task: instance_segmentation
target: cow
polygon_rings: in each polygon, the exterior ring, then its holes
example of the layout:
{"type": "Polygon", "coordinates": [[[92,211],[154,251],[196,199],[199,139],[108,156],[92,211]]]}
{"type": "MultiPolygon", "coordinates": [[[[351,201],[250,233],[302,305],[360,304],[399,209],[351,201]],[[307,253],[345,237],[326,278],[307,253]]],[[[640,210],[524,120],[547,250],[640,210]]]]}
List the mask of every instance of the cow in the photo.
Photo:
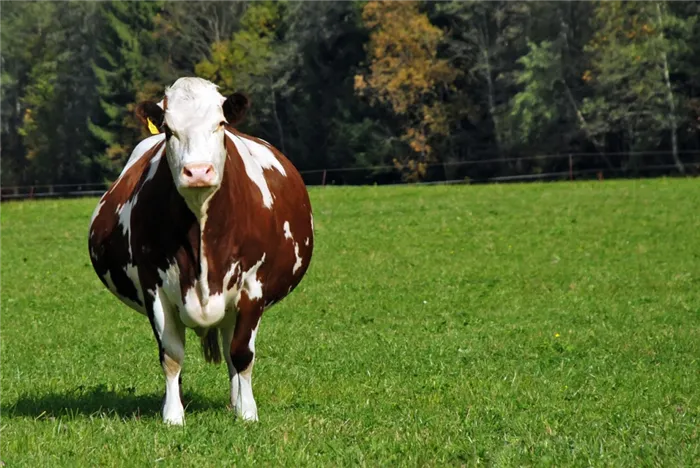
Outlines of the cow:
{"type": "Polygon", "coordinates": [[[289,294],[299,284],[309,267],[314,243],[313,215],[308,193],[299,172],[283,154],[265,140],[244,134],[236,129],[251,106],[247,97],[239,92],[224,98],[215,84],[197,77],[182,77],[166,89],[161,102],[147,101],[136,106],[136,116],[155,133],[136,145],[122,172],[96,205],[89,228],[89,255],[98,278],[117,298],[149,319],[158,348],[166,385],[162,414],[164,424],[184,425],[180,375],[184,359],[186,328],[193,329],[200,339],[206,362],[220,363],[222,349],[229,373],[231,405],[237,418],[258,421],[258,413],[251,382],[255,354],[255,339],[263,312],[289,294]]]}

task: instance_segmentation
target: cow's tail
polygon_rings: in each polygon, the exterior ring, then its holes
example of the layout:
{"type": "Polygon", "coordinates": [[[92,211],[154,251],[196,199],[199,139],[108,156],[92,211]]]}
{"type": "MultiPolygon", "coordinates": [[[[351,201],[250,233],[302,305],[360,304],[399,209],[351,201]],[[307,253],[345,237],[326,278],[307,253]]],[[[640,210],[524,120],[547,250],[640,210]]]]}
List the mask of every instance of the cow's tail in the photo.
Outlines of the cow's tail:
{"type": "Polygon", "coordinates": [[[221,350],[219,344],[219,333],[218,328],[212,327],[200,338],[203,354],[206,362],[218,364],[221,362],[221,350]]]}

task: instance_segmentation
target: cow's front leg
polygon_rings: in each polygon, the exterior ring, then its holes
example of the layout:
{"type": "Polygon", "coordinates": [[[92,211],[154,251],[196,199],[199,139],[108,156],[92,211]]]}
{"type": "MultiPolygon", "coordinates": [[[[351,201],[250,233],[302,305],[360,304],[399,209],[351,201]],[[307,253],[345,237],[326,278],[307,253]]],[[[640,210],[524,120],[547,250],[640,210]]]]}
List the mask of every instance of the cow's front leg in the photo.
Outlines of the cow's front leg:
{"type": "Polygon", "coordinates": [[[184,360],[185,342],[185,328],[175,313],[174,308],[163,297],[160,291],[156,296],[152,307],[151,322],[159,347],[160,360],[165,378],[166,391],[162,411],[163,420],[165,424],[184,425],[184,408],[181,401],[180,376],[182,364],[184,360]]]}
{"type": "Polygon", "coordinates": [[[252,387],[252,373],[255,357],[255,339],[258,327],[263,310],[263,304],[262,300],[251,301],[244,291],[238,303],[238,312],[234,322],[223,328],[222,338],[226,360],[228,367],[231,386],[231,404],[237,416],[245,420],[258,421],[258,415],[256,403],[254,399],[252,387]]]}

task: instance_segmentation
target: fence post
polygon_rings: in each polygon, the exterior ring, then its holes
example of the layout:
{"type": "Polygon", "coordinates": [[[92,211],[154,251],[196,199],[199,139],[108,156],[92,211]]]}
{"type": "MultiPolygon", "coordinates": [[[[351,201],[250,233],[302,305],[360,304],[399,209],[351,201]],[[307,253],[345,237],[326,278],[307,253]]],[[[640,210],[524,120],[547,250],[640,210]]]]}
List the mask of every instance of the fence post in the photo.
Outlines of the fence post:
{"type": "Polygon", "coordinates": [[[569,171],[570,181],[573,181],[573,161],[571,153],[569,153],[569,171]]]}
{"type": "Polygon", "coordinates": [[[325,168],[323,171],[322,182],[322,186],[325,186],[326,184],[326,176],[327,172],[325,168]]]}

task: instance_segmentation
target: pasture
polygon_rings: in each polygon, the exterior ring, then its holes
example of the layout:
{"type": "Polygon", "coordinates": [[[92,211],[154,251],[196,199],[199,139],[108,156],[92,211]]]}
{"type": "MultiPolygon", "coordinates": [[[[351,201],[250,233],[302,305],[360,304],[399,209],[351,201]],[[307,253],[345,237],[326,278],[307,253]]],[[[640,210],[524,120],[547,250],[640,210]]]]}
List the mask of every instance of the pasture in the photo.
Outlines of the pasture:
{"type": "Polygon", "coordinates": [[[229,408],[226,366],[205,365],[195,334],[189,331],[183,375],[186,427],[164,427],[159,413],[164,386],[155,343],[148,320],[125,307],[102,286],[91,268],[87,250],[87,228],[96,199],[7,203],[2,205],[1,400],[0,457],[10,466],[299,466],[468,466],[480,464],[500,466],[687,466],[700,464],[700,186],[694,179],[477,186],[312,188],[317,245],[309,272],[295,293],[265,313],[259,330],[253,383],[261,421],[257,425],[235,421],[229,408]]]}

